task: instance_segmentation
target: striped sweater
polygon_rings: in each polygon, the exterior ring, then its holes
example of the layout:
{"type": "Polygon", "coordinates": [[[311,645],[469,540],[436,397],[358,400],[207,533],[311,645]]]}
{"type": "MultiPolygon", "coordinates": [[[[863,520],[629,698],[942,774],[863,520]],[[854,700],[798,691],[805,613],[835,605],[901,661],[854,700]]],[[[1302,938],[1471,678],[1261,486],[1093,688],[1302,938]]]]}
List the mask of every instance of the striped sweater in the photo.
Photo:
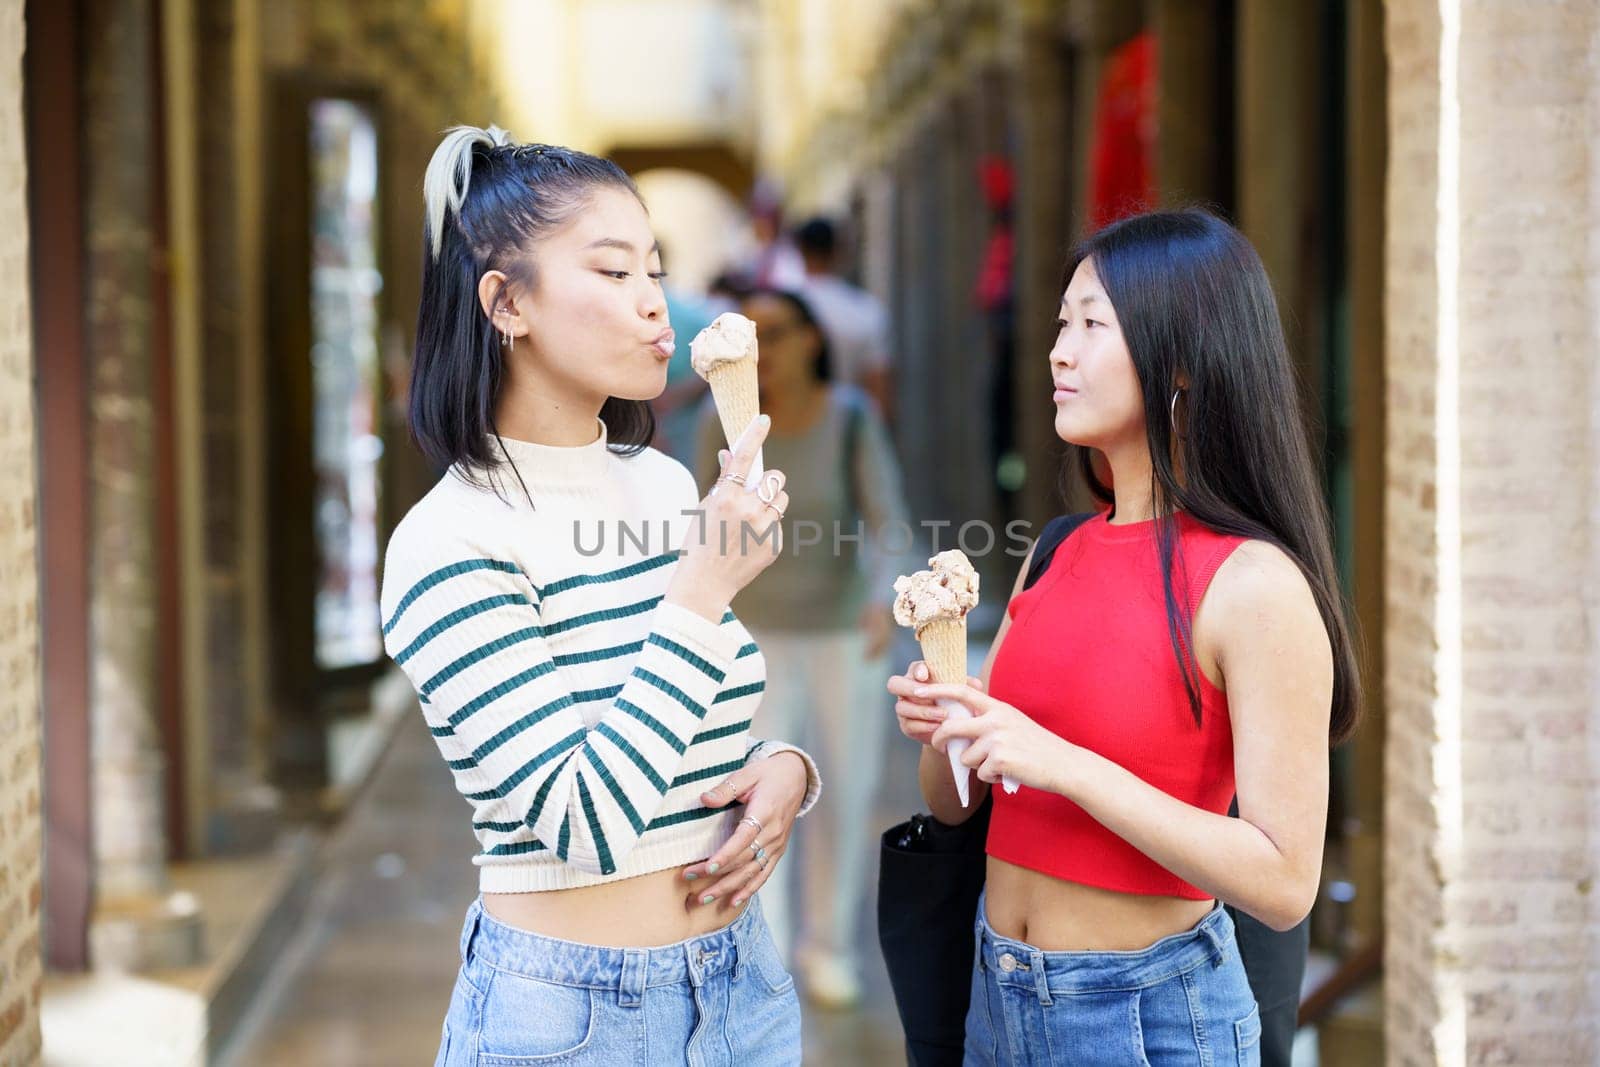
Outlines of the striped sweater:
{"type": "MultiPolygon", "coordinates": [[[[381,599],[385,647],[417,689],[426,722],[472,811],[482,892],[529,892],[609,882],[708,858],[735,828],[743,808],[704,808],[699,795],[750,760],[795,748],[778,742],[753,743],[747,731],[765,687],[765,659],[731,610],[718,624],[662,599],[677,564],[677,549],[697,527],[689,516],[700,496],[685,467],[653,449],[625,459],[608,449],[603,424],[597,442],[580,448],[557,448],[507,440],[495,489],[475,487],[452,471],[409,511],[388,544],[381,599]]],[[[813,806],[821,784],[813,761],[800,752],[808,767],[808,789],[801,813],[813,806]]]]}

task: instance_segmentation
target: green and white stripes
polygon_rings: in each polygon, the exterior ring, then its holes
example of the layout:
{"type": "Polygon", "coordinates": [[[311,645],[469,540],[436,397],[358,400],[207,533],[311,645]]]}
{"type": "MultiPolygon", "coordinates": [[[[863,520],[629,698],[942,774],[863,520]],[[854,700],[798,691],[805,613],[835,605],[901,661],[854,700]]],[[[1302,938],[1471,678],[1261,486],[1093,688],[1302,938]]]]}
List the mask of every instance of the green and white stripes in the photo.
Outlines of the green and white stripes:
{"type": "Polygon", "coordinates": [[[384,643],[419,691],[430,730],[473,811],[481,861],[544,864],[605,877],[625,872],[629,856],[647,836],[672,835],[720,812],[700,804],[700,793],[744,764],[750,720],[764,688],[764,662],[732,611],[714,623],[662,599],[677,557],[670,553],[606,567],[574,567],[564,575],[510,550],[441,560],[438,541],[406,545],[402,528],[391,545],[384,587],[384,643]]]}

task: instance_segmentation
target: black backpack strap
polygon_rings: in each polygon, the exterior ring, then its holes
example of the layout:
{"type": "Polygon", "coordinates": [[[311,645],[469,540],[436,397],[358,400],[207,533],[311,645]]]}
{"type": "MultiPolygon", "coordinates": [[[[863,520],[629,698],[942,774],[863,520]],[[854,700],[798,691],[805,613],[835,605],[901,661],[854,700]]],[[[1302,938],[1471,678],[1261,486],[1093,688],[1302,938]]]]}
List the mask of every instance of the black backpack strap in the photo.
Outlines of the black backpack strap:
{"type": "Polygon", "coordinates": [[[1023,585],[1023,589],[1031,588],[1046,571],[1058,547],[1082,524],[1095,517],[1095,512],[1060,516],[1048,522],[1035,543],[1028,573],[1023,585]]]}

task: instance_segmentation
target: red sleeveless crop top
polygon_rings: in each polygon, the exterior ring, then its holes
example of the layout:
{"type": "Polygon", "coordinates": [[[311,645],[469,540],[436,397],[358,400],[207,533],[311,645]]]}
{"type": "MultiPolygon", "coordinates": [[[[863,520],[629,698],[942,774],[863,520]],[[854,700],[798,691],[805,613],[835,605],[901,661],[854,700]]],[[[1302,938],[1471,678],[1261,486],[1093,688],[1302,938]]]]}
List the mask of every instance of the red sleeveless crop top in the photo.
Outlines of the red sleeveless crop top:
{"type": "MultiPolygon", "coordinates": [[[[1226,695],[1200,674],[1201,722],[1196,725],[1168,633],[1163,588],[1153,522],[1111,526],[1102,514],[1084,523],[1057,549],[1046,572],[1008,605],[1012,623],[991,669],[990,692],[1065,739],[1108,758],[1160,790],[1205,810],[1226,814],[1235,792],[1232,735],[1226,695]]],[[[1210,896],[1165,869],[1063,796],[1023,786],[1015,796],[995,788],[987,851],[993,857],[1065,880],[1126,893],[1206,899],[1210,896]]],[[[1179,597],[1187,587],[1191,613],[1198,606],[1217,569],[1245,539],[1217,534],[1180,512],[1173,568],[1179,597]]]]}

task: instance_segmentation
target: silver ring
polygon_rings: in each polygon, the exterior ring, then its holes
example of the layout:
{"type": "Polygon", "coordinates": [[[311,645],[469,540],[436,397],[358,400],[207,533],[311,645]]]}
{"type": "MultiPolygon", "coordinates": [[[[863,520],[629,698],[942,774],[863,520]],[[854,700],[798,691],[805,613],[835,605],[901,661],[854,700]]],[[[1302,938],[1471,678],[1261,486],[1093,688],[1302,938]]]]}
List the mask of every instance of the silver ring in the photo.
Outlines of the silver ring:
{"type": "Polygon", "coordinates": [[[734,484],[742,486],[745,485],[745,477],[736,473],[723,475],[718,484],[734,484]]]}
{"type": "Polygon", "coordinates": [[[763,846],[756,851],[755,859],[759,864],[768,858],[768,853],[765,847],[763,846]]]}
{"type": "Polygon", "coordinates": [[[777,521],[782,521],[784,517],[785,513],[781,510],[771,503],[767,503],[762,506],[775,514],[777,521]]]}
{"type": "Polygon", "coordinates": [[[764,853],[764,847],[760,845],[759,841],[752,841],[747,847],[758,857],[764,853]]]}
{"type": "Polygon", "coordinates": [[[783,476],[778,471],[769,471],[763,477],[757,489],[758,498],[765,504],[771,505],[782,490],[784,483],[783,476]]]}
{"type": "Polygon", "coordinates": [[[747,815],[740,820],[741,825],[747,823],[753,826],[757,830],[758,836],[764,829],[763,824],[752,816],[747,815]]]}
{"type": "Polygon", "coordinates": [[[770,857],[764,854],[757,860],[758,869],[765,870],[770,861],[770,857]]]}

